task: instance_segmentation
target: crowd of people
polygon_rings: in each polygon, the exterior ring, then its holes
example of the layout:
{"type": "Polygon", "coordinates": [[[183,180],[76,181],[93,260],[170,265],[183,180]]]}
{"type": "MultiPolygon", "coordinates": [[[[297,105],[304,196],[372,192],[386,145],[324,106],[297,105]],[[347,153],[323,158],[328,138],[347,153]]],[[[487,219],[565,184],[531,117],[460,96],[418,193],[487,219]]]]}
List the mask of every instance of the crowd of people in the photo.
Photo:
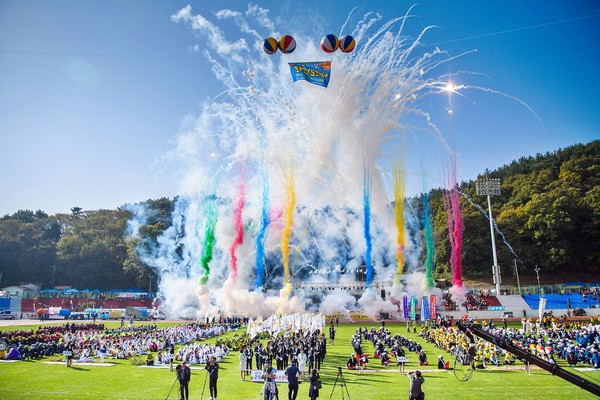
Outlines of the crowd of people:
{"type": "MultiPolygon", "coordinates": [[[[600,368],[600,321],[570,321],[565,317],[556,317],[550,312],[545,314],[541,320],[534,321],[528,318],[523,318],[520,329],[508,328],[504,322],[501,327],[496,325],[491,321],[481,321],[481,327],[494,336],[508,340],[513,344],[551,363],[556,363],[555,357],[566,360],[571,367],[581,363],[596,368],[600,368]]],[[[453,353],[459,348],[469,351],[477,368],[484,368],[489,365],[514,364],[516,360],[512,354],[491,343],[479,338],[470,338],[458,329],[445,321],[442,323],[438,321],[437,325],[430,327],[425,324],[419,334],[440,349],[453,353]]]]}
{"type": "Polygon", "coordinates": [[[80,362],[104,362],[105,358],[123,359],[157,352],[156,360],[149,356],[146,362],[149,365],[172,363],[173,359],[193,363],[205,363],[209,354],[222,357],[230,352],[226,346],[206,345],[202,346],[195,342],[220,335],[238,327],[229,325],[206,325],[194,323],[158,329],[155,323],[112,329],[105,329],[104,325],[87,323],[82,324],[68,323],[63,325],[45,326],[33,329],[0,332],[0,340],[4,341],[8,350],[4,356],[10,355],[13,359],[34,359],[57,354],[61,356],[66,352],[71,354],[66,356],[80,362]],[[176,345],[180,346],[178,352],[174,351],[176,345]]]}
{"type": "MultiPolygon", "coordinates": [[[[469,310],[487,310],[490,302],[489,293],[481,290],[477,290],[467,294],[464,301],[460,304],[460,308],[463,308],[469,310]]],[[[445,293],[442,298],[442,304],[446,311],[455,311],[459,310],[459,306],[454,300],[450,293],[445,293]]]]}
{"type": "Polygon", "coordinates": [[[379,329],[362,327],[358,328],[352,338],[352,344],[354,351],[350,356],[346,364],[346,368],[352,370],[359,369],[362,371],[368,367],[369,359],[369,355],[363,352],[363,340],[371,342],[374,349],[373,358],[378,359],[382,366],[386,367],[395,362],[399,369],[401,374],[404,374],[404,367],[408,360],[408,354],[412,353],[416,355],[419,365],[423,366],[429,364],[426,353],[421,345],[417,342],[409,339],[399,334],[392,335],[392,333],[382,325],[379,329]]]}
{"type": "Polygon", "coordinates": [[[264,370],[269,366],[274,367],[278,370],[284,370],[289,367],[292,362],[296,362],[302,379],[303,379],[307,371],[314,369],[320,370],[327,353],[327,343],[324,335],[315,331],[313,334],[305,335],[301,333],[292,333],[285,335],[272,338],[264,345],[260,340],[248,340],[240,346],[240,365],[241,379],[244,380],[246,373],[254,369],[259,370],[264,370]]]}

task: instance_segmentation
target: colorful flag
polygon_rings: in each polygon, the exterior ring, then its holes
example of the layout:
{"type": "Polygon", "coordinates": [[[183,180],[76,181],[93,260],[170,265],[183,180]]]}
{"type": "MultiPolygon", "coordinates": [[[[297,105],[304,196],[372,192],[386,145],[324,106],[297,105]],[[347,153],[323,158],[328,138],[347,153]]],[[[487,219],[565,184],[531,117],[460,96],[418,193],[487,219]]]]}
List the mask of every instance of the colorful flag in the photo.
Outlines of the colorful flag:
{"type": "Polygon", "coordinates": [[[289,63],[291,73],[294,82],[301,80],[305,80],[310,83],[321,86],[327,87],[329,82],[331,69],[331,61],[325,61],[323,62],[311,62],[289,63]]]}

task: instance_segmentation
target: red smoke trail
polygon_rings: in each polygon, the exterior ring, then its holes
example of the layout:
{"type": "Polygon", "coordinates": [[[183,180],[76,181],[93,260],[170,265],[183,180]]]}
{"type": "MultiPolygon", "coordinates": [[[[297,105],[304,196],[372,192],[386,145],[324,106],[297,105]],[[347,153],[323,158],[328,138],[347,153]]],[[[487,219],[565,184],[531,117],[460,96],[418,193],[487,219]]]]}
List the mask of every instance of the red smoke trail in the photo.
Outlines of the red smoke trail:
{"type": "Polygon", "coordinates": [[[236,200],[233,219],[236,232],[236,235],[232,244],[230,248],[230,265],[231,275],[235,280],[237,277],[237,258],[235,254],[235,251],[239,245],[243,243],[244,232],[243,227],[242,212],[244,207],[245,201],[245,186],[242,178],[240,178],[238,196],[236,200]]]}
{"type": "Polygon", "coordinates": [[[451,189],[446,192],[444,196],[448,224],[449,238],[451,249],[450,263],[452,274],[452,280],[453,288],[463,290],[462,273],[462,258],[461,254],[462,242],[462,233],[464,229],[460,208],[455,160],[454,161],[451,182],[451,189]]]}

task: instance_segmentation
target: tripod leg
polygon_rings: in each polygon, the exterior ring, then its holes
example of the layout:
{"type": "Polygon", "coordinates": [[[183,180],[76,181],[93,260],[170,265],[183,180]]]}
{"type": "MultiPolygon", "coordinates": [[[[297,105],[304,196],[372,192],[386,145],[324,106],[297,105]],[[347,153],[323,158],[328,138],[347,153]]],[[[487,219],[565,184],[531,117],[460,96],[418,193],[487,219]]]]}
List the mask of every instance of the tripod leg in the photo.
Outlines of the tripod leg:
{"type": "Polygon", "coordinates": [[[207,371],[203,385],[201,396],[201,400],[203,400],[204,393],[206,384],[206,382],[208,375],[208,371],[207,371]]]}
{"type": "Polygon", "coordinates": [[[336,380],[334,381],[334,385],[333,385],[331,393],[329,397],[329,400],[331,400],[336,386],[337,386],[338,380],[340,376],[340,373],[338,373],[337,377],[336,375],[336,380]]]}
{"type": "Polygon", "coordinates": [[[172,386],[171,387],[167,396],[165,399],[166,400],[169,398],[172,391],[174,387],[176,382],[177,382],[177,376],[174,381],[172,386]]]}
{"type": "Polygon", "coordinates": [[[340,370],[339,377],[340,375],[340,385],[342,388],[342,399],[344,399],[344,392],[346,393],[348,400],[350,400],[350,395],[347,386],[347,384],[340,370]]]}

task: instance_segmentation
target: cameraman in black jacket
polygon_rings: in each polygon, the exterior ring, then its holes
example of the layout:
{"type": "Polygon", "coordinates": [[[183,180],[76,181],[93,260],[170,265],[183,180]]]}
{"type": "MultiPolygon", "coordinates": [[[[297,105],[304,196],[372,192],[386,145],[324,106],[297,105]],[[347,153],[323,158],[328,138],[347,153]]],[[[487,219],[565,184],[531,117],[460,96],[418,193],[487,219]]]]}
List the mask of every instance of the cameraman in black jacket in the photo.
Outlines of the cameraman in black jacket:
{"type": "Polygon", "coordinates": [[[176,367],[177,378],[179,382],[180,386],[180,400],[189,400],[189,382],[191,378],[191,371],[187,364],[185,360],[181,364],[176,367]]]}

